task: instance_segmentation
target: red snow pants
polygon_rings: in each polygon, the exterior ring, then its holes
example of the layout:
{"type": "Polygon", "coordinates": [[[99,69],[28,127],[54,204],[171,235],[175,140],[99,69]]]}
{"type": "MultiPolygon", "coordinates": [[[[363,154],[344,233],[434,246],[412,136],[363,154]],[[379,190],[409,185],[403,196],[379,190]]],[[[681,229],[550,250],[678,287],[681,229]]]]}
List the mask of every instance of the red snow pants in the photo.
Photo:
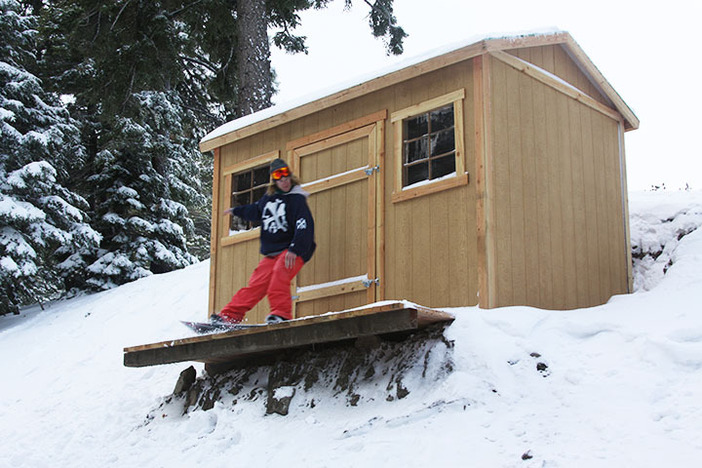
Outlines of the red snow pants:
{"type": "Polygon", "coordinates": [[[292,319],[292,301],[290,291],[290,283],[304,265],[303,259],[298,256],[292,269],[285,268],[285,251],[274,257],[264,256],[250,277],[248,285],[239,290],[222,310],[219,315],[229,321],[238,322],[242,321],[246,313],[258,303],[263,297],[267,295],[270,308],[270,313],[286,319],[292,319]]]}

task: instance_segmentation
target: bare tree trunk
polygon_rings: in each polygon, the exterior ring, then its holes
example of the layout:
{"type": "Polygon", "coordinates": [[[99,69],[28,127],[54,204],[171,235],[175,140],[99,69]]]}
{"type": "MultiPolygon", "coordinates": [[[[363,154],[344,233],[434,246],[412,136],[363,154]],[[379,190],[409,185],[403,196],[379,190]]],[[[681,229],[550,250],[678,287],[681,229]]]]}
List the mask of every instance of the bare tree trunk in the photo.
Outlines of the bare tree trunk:
{"type": "Polygon", "coordinates": [[[236,110],[237,118],[271,106],[272,88],[270,57],[270,47],[267,32],[267,24],[265,0],[238,0],[237,16],[238,33],[237,43],[238,71],[238,100],[236,110]]]}

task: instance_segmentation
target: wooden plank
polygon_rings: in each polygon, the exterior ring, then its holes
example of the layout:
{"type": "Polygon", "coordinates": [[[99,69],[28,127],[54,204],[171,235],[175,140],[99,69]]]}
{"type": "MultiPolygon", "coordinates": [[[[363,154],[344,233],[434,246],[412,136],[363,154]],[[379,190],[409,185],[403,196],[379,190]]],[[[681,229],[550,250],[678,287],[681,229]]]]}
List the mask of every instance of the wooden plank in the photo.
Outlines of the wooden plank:
{"type": "Polygon", "coordinates": [[[578,129],[572,125],[571,121],[575,118],[570,108],[571,100],[560,93],[556,93],[555,104],[557,110],[558,152],[562,156],[559,160],[560,178],[561,182],[560,187],[561,216],[562,224],[561,234],[564,259],[563,275],[565,308],[575,308],[578,303],[577,297],[578,275],[576,257],[580,247],[576,242],[576,214],[577,204],[575,198],[575,181],[574,168],[575,152],[573,148],[577,141],[578,129]]]}
{"type": "Polygon", "coordinates": [[[543,123],[545,127],[547,140],[546,145],[549,150],[549,157],[547,166],[548,188],[548,196],[550,200],[549,225],[550,247],[552,284],[552,305],[554,309],[563,309],[566,303],[565,286],[564,250],[568,247],[564,243],[563,212],[562,185],[567,182],[563,180],[562,165],[562,154],[559,138],[559,128],[563,126],[564,122],[559,120],[558,100],[562,95],[551,89],[545,89],[545,104],[546,108],[545,119],[543,123]]]}
{"type": "Polygon", "coordinates": [[[229,236],[223,237],[220,241],[220,246],[223,247],[233,245],[239,243],[248,241],[254,239],[258,239],[260,236],[260,226],[255,228],[239,233],[229,236]]]}
{"type": "Polygon", "coordinates": [[[416,301],[431,304],[431,257],[433,254],[433,249],[429,248],[431,237],[431,230],[430,222],[425,221],[432,219],[427,214],[431,212],[433,205],[428,197],[421,197],[412,202],[412,223],[410,227],[412,234],[412,242],[408,247],[405,252],[400,251],[400,255],[408,255],[411,257],[412,281],[411,297],[416,301]],[[417,222],[421,215],[423,221],[417,222]]]}
{"type": "Polygon", "coordinates": [[[387,110],[382,110],[365,116],[319,132],[312,134],[290,141],[286,145],[286,150],[292,150],[335,136],[381,121],[387,119],[387,110]]]}
{"type": "Polygon", "coordinates": [[[486,51],[491,52],[498,50],[506,50],[531,47],[545,46],[555,44],[559,44],[565,42],[571,36],[566,32],[557,32],[552,34],[526,35],[511,37],[496,38],[486,41],[486,51]]]}
{"type": "Polygon", "coordinates": [[[624,251],[627,273],[627,293],[633,293],[633,287],[632,254],[631,247],[630,224],[628,197],[628,192],[626,168],[626,158],[624,144],[624,122],[620,121],[619,126],[619,136],[618,140],[619,148],[619,160],[621,200],[622,205],[625,252],[624,251]]]}
{"type": "Polygon", "coordinates": [[[393,170],[393,195],[401,192],[403,183],[403,136],[402,121],[397,121],[392,124],[393,132],[393,162],[392,166],[393,170]]]}
{"type": "Polygon", "coordinates": [[[554,159],[554,147],[549,144],[547,132],[549,128],[546,124],[549,112],[546,106],[546,93],[553,91],[540,83],[535,82],[533,99],[535,159],[534,169],[535,167],[536,219],[532,220],[536,224],[535,228],[538,242],[534,250],[538,253],[535,266],[539,271],[538,279],[539,303],[542,307],[553,308],[553,276],[554,250],[552,244],[552,236],[553,230],[551,216],[552,208],[557,205],[556,200],[551,197],[551,184],[555,181],[551,179],[549,169],[554,159]]]}
{"type": "Polygon", "coordinates": [[[584,152],[582,134],[583,128],[581,107],[577,102],[570,100],[567,105],[569,110],[570,124],[570,132],[573,136],[570,140],[570,150],[572,165],[572,182],[573,214],[574,247],[575,267],[569,272],[575,276],[577,296],[575,303],[582,307],[588,304],[587,252],[585,248],[587,244],[587,219],[585,215],[586,203],[584,172],[584,152]]]}
{"type": "Polygon", "coordinates": [[[584,252],[586,257],[587,279],[587,302],[582,305],[588,307],[601,303],[598,298],[600,297],[598,276],[599,267],[598,262],[598,253],[601,249],[598,240],[601,227],[598,222],[597,201],[598,189],[596,182],[593,139],[594,140],[591,111],[581,108],[581,136],[583,153],[582,166],[582,172],[584,203],[583,223],[585,239],[584,252]]]}
{"type": "Polygon", "coordinates": [[[489,78],[490,82],[488,99],[491,116],[488,131],[492,133],[489,148],[493,153],[489,159],[490,165],[486,170],[486,179],[489,191],[487,195],[492,202],[492,206],[487,212],[488,227],[487,232],[490,250],[494,257],[493,266],[490,275],[492,293],[490,297],[494,300],[489,307],[497,307],[512,304],[511,248],[510,229],[511,210],[510,195],[510,171],[509,132],[511,128],[508,91],[509,87],[506,75],[509,67],[488,55],[484,61],[484,66],[490,66],[489,78]]]}
{"type": "Polygon", "coordinates": [[[338,320],[345,317],[377,313],[403,309],[405,305],[399,301],[394,303],[379,305],[342,312],[334,312],[318,316],[292,320],[266,327],[235,330],[229,332],[216,334],[202,335],[174,340],[170,340],[149,344],[133,346],[124,348],[125,353],[173,346],[177,344],[186,344],[225,339],[231,336],[239,336],[260,333],[264,331],[273,329],[283,325],[286,327],[296,327],[317,322],[324,321],[338,320]]]}
{"type": "Polygon", "coordinates": [[[524,252],[523,257],[524,266],[523,277],[525,304],[534,305],[541,304],[538,278],[541,270],[538,251],[542,239],[538,238],[538,224],[544,221],[538,218],[537,205],[538,201],[536,168],[537,156],[535,136],[534,95],[538,82],[528,79],[523,75],[519,75],[516,80],[519,84],[520,113],[521,121],[520,129],[521,135],[521,143],[520,148],[522,196],[521,221],[523,235],[517,243],[517,249],[524,252]]]}
{"type": "Polygon", "coordinates": [[[466,185],[469,183],[469,175],[465,173],[461,174],[457,174],[455,177],[451,177],[437,181],[432,181],[414,188],[404,189],[398,192],[393,192],[391,199],[393,203],[396,203],[417,198],[426,195],[439,192],[445,190],[466,185]]]}
{"type": "MultiPolygon", "coordinates": [[[[476,259],[477,251],[475,242],[477,235],[475,228],[466,230],[466,226],[476,226],[476,208],[475,187],[469,184],[458,190],[444,193],[442,197],[447,200],[448,212],[448,234],[446,250],[449,259],[447,273],[449,279],[447,283],[448,294],[433,306],[478,305],[478,293],[476,259]]],[[[474,74],[474,64],[469,62],[461,65],[461,72],[457,74],[461,80],[461,85],[466,89],[466,97],[462,103],[462,118],[457,122],[464,137],[461,152],[460,163],[463,167],[461,170],[468,174],[475,173],[475,118],[473,105],[475,101],[474,74]]]]}
{"type": "Polygon", "coordinates": [[[464,116],[464,108],[463,104],[465,97],[465,89],[461,89],[461,99],[454,100],[454,114],[455,136],[455,144],[456,158],[455,167],[457,175],[466,174],[465,155],[464,128],[465,123],[464,116]]]}
{"type": "Polygon", "coordinates": [[[376,238],[376,275],[380,281],[376,288],[376,301],[380,301],[385,300],[385,285],[386,281],[385,274],[385,186],[385,124],[384,120],[378,120],[375,133],[377,151],[376,158],[376,163],[379,170],[376,174],[376,217],[375,224],[376,228],[375,232],[376,238]]]}
{"type": "Polygon", "coordinates": [[[620,114],[624,117],[625,129],[630,130],[639,128],[639,120],[633,112],[626,104],[620,96],[576,42],[569,34],[565,39],[565,44],[568,50],[576,59],[579,65],[583,66],[585,70],[589,73],[596,83],[604,92],[607,97],[612,100],[620,114]]]}
{"type": "Polygon", "coordinates": [[[483,186],[485,226],[485,272],[486,277],[485,291],[481,291],[479,299],[481,307],[495,307],[497,303],[496,246],[495,224],[496,218],[495,211],[497,206],[495,200],[495,136],[495,120],[492,97],[493,91],[493,68],[492,61],[487,55],[483,55],[482,72],[482,85],[484,144],[484,173],[485,177],[483,186]],[[481,295],[485,292],[485,301],[481,295]]]}
{"type": "MultiPolygon", "coordinates": [[[[333,213],[333,202],[341,189],[335,188],[316,193],[308,199],[315,219],[315,239],[317,246],[315,253],[310,263],[314,265],[314,269],[306,272],[303,270],[299,276],[298,286],[308,286],[331,281],[333,272],[333,264],[331,259],[338,258],[343,259],[350,247],[345,239],[338,239],[339,245],[335,241],[335,233],[339,231],[338,224],[345,221],[333,213]]],[[[306,159],[310,160],[305,166],[313,169],[316,178],[318,174],[328,174],[331,170],[331,158],[325,153],[321,155],[309,155],[306,159]]],[[[328,301],[314,302],[312,314],[318,314],[330,310],[328,301]]]]}
{"type": "MultiPolygon", "coordinates": [[[[367,183],[367,217],[366,234],[367,238],[366,245],[366,269],[368,278],[371,280],[377,279],[376,264],[376,256],[377,252],[376,241],[376,220],[377,200],[378,196],[376,180],[379,176],[377,172],[372,172],[367,183]]],[[[373,125],[373,129],[369,136],[367,152],[367,162],[369,167],[374,168],[378,164],[376,159],[378,149],[376,145],[377,141],[375,137],[377,130],[377,125],[373,125]]],[[[375,283],[372,283],[368,289],[366,299],[367,303],[372,303],[376,301],[376,292],[375,283]]]]}
{"type": "MultiPolygon", "coordinates": [[[[620,230],[621,202],[618,183],[619,177],[618,158],[619,154],[617,149],[619,133],[619,122],[603,122],[603,119],[599,119],[599,131],[602,137],[598,143],[601,162],[598,165],[598,174],[601,178],[603,187],[602,191],[601,208],[603,215],[604,229],[600,235],[604,236],[603,240],[605,247],[601,253],[606,271],[607,282],[602,289],[610,295],[615,291],[621,292],[621,270],[623,255],[620,255],[620,249],[625,245],[621,241],[623,237],[620,230]]],[[[602,301],[608,300],[609,296],[602,301]]]]}
{"type": "Polygon", "coordinates": [[[229,362],[246,357],[300,347],[382,334],[414,330],[434,323],[454,320],[451,314],[418,306],[398,302],[314,317],[293,320],[265,327],[231,331],[226,333],[199,336],[124,348],[124,365],[128,367],[141,367],[187,361],[198,361],[208,363],[220,363],[229,362]]]}
{"type": "Polygon", "coordinates": [[[489,66],[486,62],[490,59],[484,55],[475,58],[473,71],[474,95],[475,143],[476,217],[477,233],[478,305],[482,308],[490,308],[492,303],[490,294],[491,290],[489,279],[491,275],[493,257],[491,246],[488,241],[488,212],[491,201],[488,195],[488,173],[492,170],[489,156],[492,151],[489,146],[491,142],[490,135],[492,134],[490,121],[492,117],[490,113],[490,97],[489,66]]]}
{"type": "Polygon", "coordinates": [[[621,117],[616,111],[602,104],[584,92],[580,90],[573,84],[569,84],[547,73],[543,70],[505,52],[497,51],[491,53],[492,55],[503,62],[533,78],[557,90],[611,118],[618,121],[621,117]]]}
{"type": "MultiPolygon", "coordinates": [[[[525,163],[523,159],[523,109],[520,95],[524,92],[521,88],[519,73],[509,68],[505,68],[505,74],[507,93],[507,98],[504,109],[507,113],[507,176],[499,190],[507,190],[508,218],[505,230],[501,230],[499,234],[504,237],[507,248],[508,257],[504,259],[511,283],[509,288],[500,291],[503,298],[509,297],[508,305],[525,304],[527,295],[526,281],[527,277],[526,264],[525,220],[524,209],[525,200],[523,167],[525,163]]],[[[507,207],[500,205],[499,210],[507,207]]]]}
{"type": "Polygon", "coordinates": [[[596,213],[597,218],[596,231],[598,246],[595,254],[597,258],[598,303],[603,303],[608,300],[612,292],[613,278],[610,267],[613,259],[612,241],[615,237],[610,232],[611,225],[608,207],[611,203],[607,196],[606,176],[608,168],[607,162],[608,156],[605,149],[607,135],[613,133],[607,130],[608,125],[615,126],[616,122],[609,123],[609,119],[603,119],[599,114],[592,114],[592,125],[594,174],[596,213]]]}
{"type": "Polygon", "coordinates": [[[214,150],[214,158],[212,202],[212,213],[213,213],[211,225],[210,266],[209,296],[208,303],[208,316],[215,312],[216,280],[215,282],[216,273],[216,269],[218,265],[218,255],[217,242],[219,238],[219,230],[220,216],[216,215],[219,209],[219,192],[221,173],[220,175],[221,165],[221,151],[219,147],[214,150]]]}
{"type": "MultiPolygon", "coordinates": [[[[332,218],[321,222],[329,222],[332,244],[331,252],[332,258],[327,259],[329,270],[328,276],[317,278],[317,281],[330,281],[351,276],[357,276],[365,271],[361,265],[357,263],[357,249],[353,245],[358,237],[353,235],[355,231],[363,232],[359,227],[356,218],[364,215],[365,211],[361,209],[348,209],[355,203],[362,204],[355,194],[363,191],[367,177],[362,170],[356,174],[358,183],[347,184],[330,192],[330,214],[332,218]],[[343,212],[345,216],[338,216],[343,212]]],[[[330,171],[335,174],[344,172],[349,166],[355,167],[367,164],[365,157],[361,164],[354,156],[358,152],[364,153],[364,144],[359,141],[334,148],[329,155],[330,171]]],[[[319,312],[331,310],[343,310],[344,306],[333,304],[329,300],[324,306],[321,301],[318,305],[323,308],[319,312]]]]}
{"type": "Polygon", "coordinates": [[[453,279],[450,275],[450,266],[455,260],[455,245],[450,244],[450,235],[452,226],[449,213],[456,210],[456,203],[458,193],[443,192],[438,194],[432,204],[432,208],[426,212],[425,217],[431,227],[428,240],[432,251],[429,257],[429,262],[425,267],[425,274],[429,272],[430,294],[430,299],[425,302],[434,307],[445,307],[450,305],[450,297],[453,279]]]}
{"type": "Polygon", "coordinates": [[[277,150],[256,156],[236,164],[226,167],[222,169],[222,176],[230,175],[238,172],[242,172],[256,167],[262,165],[269,163],[275,159],[280,157],[280,150],[277,150]]]}
{"type": "Polygon", "coordinates": [[[399,122],[406,118],[414,116],[428,111],[433,109],[438,108],[457,101],[462,101],[465,97],[465,89],[460,89],[453,92],[419,103],[413,105],[398,111],[391,113],[391,123],[399,122]]]}
{"type": "Polygon", "coordinates": [[[327,149],[342,145],[349,142],[366,137],[371,133],[375,126],[374,123],[363,127],[357,128],[338,135],[330,135],[323,139],[318,141],[315,141],[304,146],[295,147],[295,152],[301,158],[308,155],[320,152],[327,149]]]}

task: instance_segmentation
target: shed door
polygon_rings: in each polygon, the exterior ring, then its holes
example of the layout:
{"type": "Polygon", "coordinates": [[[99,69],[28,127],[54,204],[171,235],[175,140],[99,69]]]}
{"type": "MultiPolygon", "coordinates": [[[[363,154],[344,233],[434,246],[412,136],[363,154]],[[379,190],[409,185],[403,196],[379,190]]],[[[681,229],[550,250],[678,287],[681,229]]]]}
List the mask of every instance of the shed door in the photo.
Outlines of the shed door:
{"type": "Polygon", "coordinates": [[[378,176],[382,160],[383,115],[374,115],[288,143],[289,157],[295,171],[303,182],[303,188],[311,194],[308,201],[315,223],[316,252],[310,261],[297,276],[295,287],[295,313],[297,317],[344,310],[381,300],[382,293],[378,252],[382,245],[381,232],[382,221],[380,215],[378,195],[381,191],[382,178],[378,176]]]}

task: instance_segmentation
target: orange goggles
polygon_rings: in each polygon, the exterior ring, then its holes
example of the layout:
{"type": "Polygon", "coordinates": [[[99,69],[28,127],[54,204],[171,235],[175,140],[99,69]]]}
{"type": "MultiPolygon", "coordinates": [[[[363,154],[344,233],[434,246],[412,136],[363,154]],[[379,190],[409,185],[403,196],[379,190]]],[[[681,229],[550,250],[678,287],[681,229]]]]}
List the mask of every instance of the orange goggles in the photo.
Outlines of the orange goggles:
{"type": "Polygon", "coordinates": [[[290,176],[290,172],[289,168],[285,167],[278,169],[271,173],[271,176],[273,180],[280,180],[281,178],[290,176]]]}

